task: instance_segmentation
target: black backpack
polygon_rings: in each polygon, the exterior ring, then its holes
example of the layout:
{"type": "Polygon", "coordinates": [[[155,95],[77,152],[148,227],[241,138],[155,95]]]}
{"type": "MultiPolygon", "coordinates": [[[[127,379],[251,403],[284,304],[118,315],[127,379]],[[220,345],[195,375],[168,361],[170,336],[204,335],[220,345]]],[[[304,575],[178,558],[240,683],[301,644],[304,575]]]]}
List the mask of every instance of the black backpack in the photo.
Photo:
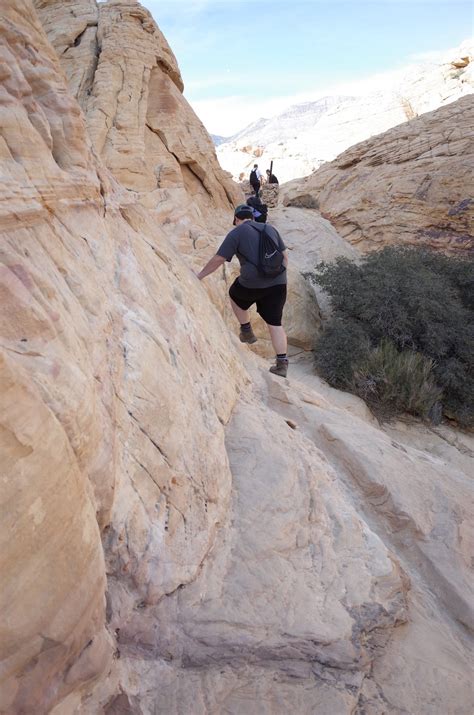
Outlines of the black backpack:
{"type": "MultiPolygon", "coordinates": [[[[283,254],[279,247],[279,243],[272,239],[266,230],[266,224],[261,232],[257,229],[260,235],[259,240],[259,261],[256,267],[262,277],[273,278],[277,276],[287,269],[283,264],[283,254]]],[[[278,238],[280,238],[278,233],[275,228],[278,238]]]]}
{"type": "Polygon", "coordinates": [[[249,180],[251,185],[257,184],[258,182],[257,174],[255,169],[253,169],[250,173],[250,178],[249,180]]]}
{"type": "Polygon", "coordinates": [[[262,203],[254,208],[261,214],[254,220],[260,223],[266,223],[267,221],[268,209],[267,205],[262,203]]]}

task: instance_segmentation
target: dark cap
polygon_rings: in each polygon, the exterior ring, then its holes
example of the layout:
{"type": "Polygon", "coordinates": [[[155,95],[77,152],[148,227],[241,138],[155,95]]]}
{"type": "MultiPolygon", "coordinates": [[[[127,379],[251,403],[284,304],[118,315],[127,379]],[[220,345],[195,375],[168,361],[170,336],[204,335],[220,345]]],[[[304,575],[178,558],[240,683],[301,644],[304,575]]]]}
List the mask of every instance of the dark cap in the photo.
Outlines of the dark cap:
{"type": "Polygon", "coordinates": [[[242,204],[237,206],[234,212],[234,226],[236,218],[243,220],[244,219],[252,219],[253,215],[252,208],[246,204],[242,204]]]}

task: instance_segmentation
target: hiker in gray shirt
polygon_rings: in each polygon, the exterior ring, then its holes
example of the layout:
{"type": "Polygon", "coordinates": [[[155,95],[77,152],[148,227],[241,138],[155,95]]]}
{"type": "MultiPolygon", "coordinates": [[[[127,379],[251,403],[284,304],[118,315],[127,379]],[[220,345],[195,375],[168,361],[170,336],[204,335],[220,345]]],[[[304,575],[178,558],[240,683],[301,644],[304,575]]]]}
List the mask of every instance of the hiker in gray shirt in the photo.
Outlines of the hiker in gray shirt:
{"type": "Polygon", "coordinates": [[[276,355],[276,363],[270,368],[270,372],[286,378],[288,368],[287,345],[287,337],[281,324],[283,308],[286,300],[287,288],[287,278],[288,252],[284,243],[276,229],[268,224],[253,222],[252,208],[244,204],[237,207],[234,214],[234,229],[228,233],[217,252],[197,275],[200,280],[211,274],[227,261],[231,261],[234,255],[238,258],[240,265],[240,274],[229,289],[229,294],[233,311],[240,323],[240,341],[251,344],[257,340],[250,323],[249,308],[256,302],[257,311],[267,325],[276,355]],[[282,260],[279,274],[271,276],[261,274],[260,234],[264,229],[269,236],[282,260]]]}

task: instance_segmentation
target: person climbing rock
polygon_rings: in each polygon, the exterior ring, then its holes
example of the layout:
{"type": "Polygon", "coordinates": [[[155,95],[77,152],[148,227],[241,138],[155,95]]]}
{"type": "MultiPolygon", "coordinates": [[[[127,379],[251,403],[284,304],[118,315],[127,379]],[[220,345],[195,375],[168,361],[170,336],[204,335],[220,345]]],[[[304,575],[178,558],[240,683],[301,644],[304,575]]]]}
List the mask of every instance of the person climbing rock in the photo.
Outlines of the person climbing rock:
{"type": "Polygon", "coordinates": [[[262,175],[258,167],[258,164],[254,164],[254,166],[250,174],[249,180],[253,190],[256,197],[258,197],[261,184],[262,175]]]}
{"type": "Polygon", "coordinates": [[[262,203],[260,197],[255,196],[251,196],[246,201],[247,205],[251,207],[253,212],[253,216],[254,220],[260,223],[266,223],[267,219],[268,212],[268,208],[266,204],[262,203]]]}
{"type": "Polygon", "coordinates": [[[270,368],[270,372],[286,378],[288,369],[287,338],[281,323],[283,310],[287,294],[287,279],[288,251],[277,230],[269,224],[256,223],[253,219],[252,208],[243,203],[234,210],[234,228],[227,235],[215,254],[197,275],[200,280],[211,274],[226,262],[237,256],[240,263],[240,273],[229,289],[232,310],[240,323],[240,341],[251,345],[257,341],[250,322],[249,309],[255,302],[258,313],[266,323],[276,355],[275,365],[270,368]],[[275,254],[281,254],[281,266],[277,275],[262,275],[262,260],[260,252],[262,230],[266,232],[266,240],[270,240],[275,254]]]}
{"type": "Polygon", "coordinates": [[[273,173],[272,174],[268,168],[266,171],[267,178],[267,182],[270,184],[279,184],[279,182],[276,176],[273,173]]]}

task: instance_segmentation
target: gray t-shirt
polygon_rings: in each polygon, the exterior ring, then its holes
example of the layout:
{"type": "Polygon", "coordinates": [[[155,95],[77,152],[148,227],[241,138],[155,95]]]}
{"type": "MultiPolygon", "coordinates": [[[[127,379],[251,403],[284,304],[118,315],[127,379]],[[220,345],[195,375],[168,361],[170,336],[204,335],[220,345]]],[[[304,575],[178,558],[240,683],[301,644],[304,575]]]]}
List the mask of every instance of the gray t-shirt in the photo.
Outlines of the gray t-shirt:
{"type": "Polygon", "coordinates": [[[259,249],[260,233],[266,225],[267,234],[278,244],[280,250],[284,251],[286,247],[277,230],[269,224],[264,224],[253,221],[246,221],[230,231],[217,251],[218,255],[230,262],[235,254],[240,262],[240,272],[239,283],[248,288],[263,288],[287,283],[287,270],[272,278],[267,278],[260,275],[257,268],[259,260],[259,249]]]}

